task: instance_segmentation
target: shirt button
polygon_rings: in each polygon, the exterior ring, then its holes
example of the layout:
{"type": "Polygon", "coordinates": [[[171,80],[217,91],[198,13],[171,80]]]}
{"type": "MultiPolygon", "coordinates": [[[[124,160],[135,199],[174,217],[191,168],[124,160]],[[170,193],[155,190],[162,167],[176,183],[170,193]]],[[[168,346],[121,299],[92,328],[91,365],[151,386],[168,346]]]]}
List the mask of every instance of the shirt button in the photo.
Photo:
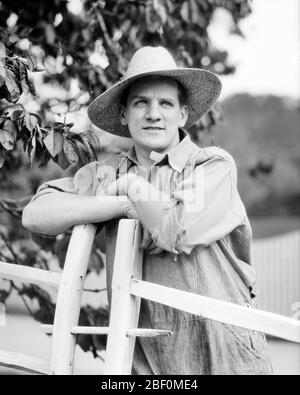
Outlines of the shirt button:
{"type": "MultiPolygon", "coordinates": [[[[251,308],[252,307],[249,303],[247,304],[246,305],[247,308],[251,308]]],[[[252,330],[252,333],[255,335],[257,332],[258,331],[252,330]]]]}

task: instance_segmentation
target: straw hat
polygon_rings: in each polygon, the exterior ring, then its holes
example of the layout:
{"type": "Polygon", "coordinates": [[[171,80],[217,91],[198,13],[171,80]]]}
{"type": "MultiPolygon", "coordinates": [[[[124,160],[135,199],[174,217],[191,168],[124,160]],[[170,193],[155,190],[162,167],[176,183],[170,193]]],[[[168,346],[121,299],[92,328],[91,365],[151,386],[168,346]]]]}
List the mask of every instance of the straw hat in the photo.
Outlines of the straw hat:
{"type": "Polygon", "coordinates": [[[120,106],[120,99],[125,89],[132,83],[141,78],[148,76],[159,76],[172,78],[180,83],[184,87],[188,97],[187,104],[189,111],[189,115],[186,126],[187,129],[197,122],[210,108],[217,100],[221,91],[222,86],[218,77],[214,74],[206,70],[191,68],[178,68],[175,61],[168,51],[162,47],[143,47],[136,52],[130,63],[126,74],[124,78],[94,100],[88,107],[88,115],[92,123],[106,132],[124,137],[130,137],[128,128],[121,125],[119,114],[120,106]]]}

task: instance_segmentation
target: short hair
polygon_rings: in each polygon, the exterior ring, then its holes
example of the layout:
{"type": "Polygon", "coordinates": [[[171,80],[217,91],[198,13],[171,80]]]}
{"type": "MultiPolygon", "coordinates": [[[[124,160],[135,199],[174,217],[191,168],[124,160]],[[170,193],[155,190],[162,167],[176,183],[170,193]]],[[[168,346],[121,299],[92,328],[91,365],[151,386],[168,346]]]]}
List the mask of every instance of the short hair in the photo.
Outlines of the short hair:
{"type": "Polygon", "coordinates": [[[166,80],[170,80],[177,83],[178,90],[178,94],[179,102],[181,106],[185,106],[187,104],[188,96],[186,91],[182,84],[175,79],[175,78],[160,76],[147,76],[139,79],[135,81],[126,88],[121,95],[120,100],[120,104],[124,106],[125,107],[127,106],[127,102],[130,92],[130,90],[133,84],[138,81],[146,80],[162,81],[166,80]]]}

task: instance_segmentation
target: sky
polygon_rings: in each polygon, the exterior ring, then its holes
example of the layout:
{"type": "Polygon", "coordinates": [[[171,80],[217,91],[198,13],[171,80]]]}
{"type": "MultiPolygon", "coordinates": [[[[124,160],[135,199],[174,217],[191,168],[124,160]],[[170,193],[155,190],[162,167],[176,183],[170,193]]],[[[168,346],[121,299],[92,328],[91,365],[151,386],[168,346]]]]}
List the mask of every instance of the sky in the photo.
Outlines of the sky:
{"type": "MultiPolygon", "coordinates": [[[[241,28],[245,35],[246,39],[228,33],[230,22],[230,15],[225,11],[220,9],[216,14],[209,33],[214,45],[229,52],[231,61],[238,67],[234,76],[222,77],[223,87],[222,97],[225,98],[233,94],[241,92],[247,92],[254,95],[271,94],[296,98],[300,98],[300,0],[253,0],[253,13],[241,23],[241,28]]],[[[80,12],[82,7],[81,0],[70,0],[71,7],[74,12],[80,12]]]]}
{"type": "Polygon", "coordinates": [[[234,75],[221,78],[223,83],[223,98],[235,93],[246,92],[253,94],[272,94],[300,98],[300,0],[253,0],[253,13],[241,23],[241,27],[247,39],[242,39],[237,36],[228,34],[229,16],[221,9],[215,16],[214,22],[210,29],[210,36],[214,45],[222,49],[228,50],[230,54],[230,59],[238,68],[234,75]]]}

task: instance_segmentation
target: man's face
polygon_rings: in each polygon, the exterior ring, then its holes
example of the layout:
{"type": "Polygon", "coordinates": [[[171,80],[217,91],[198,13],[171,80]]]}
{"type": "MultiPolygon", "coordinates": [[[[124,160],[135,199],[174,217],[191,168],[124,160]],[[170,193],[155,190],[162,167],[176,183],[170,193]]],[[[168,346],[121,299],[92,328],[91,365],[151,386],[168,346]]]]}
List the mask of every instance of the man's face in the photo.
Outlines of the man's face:
{"type": "Polygon", "coordinates": [[[145,78],[136,82],[131,85],[127,100],[127,105],[121,109],[121,122],[123,126],[128,126],[134,145],[149,152],[154,151],[161,152],[165,152],[177,145],[179,142],[179,128],[184,127],[187,120],[188,114],[186,106],[181,106],[179,99],[179,90],[176,81],[165,79],[154,80],[145,78]]]}

